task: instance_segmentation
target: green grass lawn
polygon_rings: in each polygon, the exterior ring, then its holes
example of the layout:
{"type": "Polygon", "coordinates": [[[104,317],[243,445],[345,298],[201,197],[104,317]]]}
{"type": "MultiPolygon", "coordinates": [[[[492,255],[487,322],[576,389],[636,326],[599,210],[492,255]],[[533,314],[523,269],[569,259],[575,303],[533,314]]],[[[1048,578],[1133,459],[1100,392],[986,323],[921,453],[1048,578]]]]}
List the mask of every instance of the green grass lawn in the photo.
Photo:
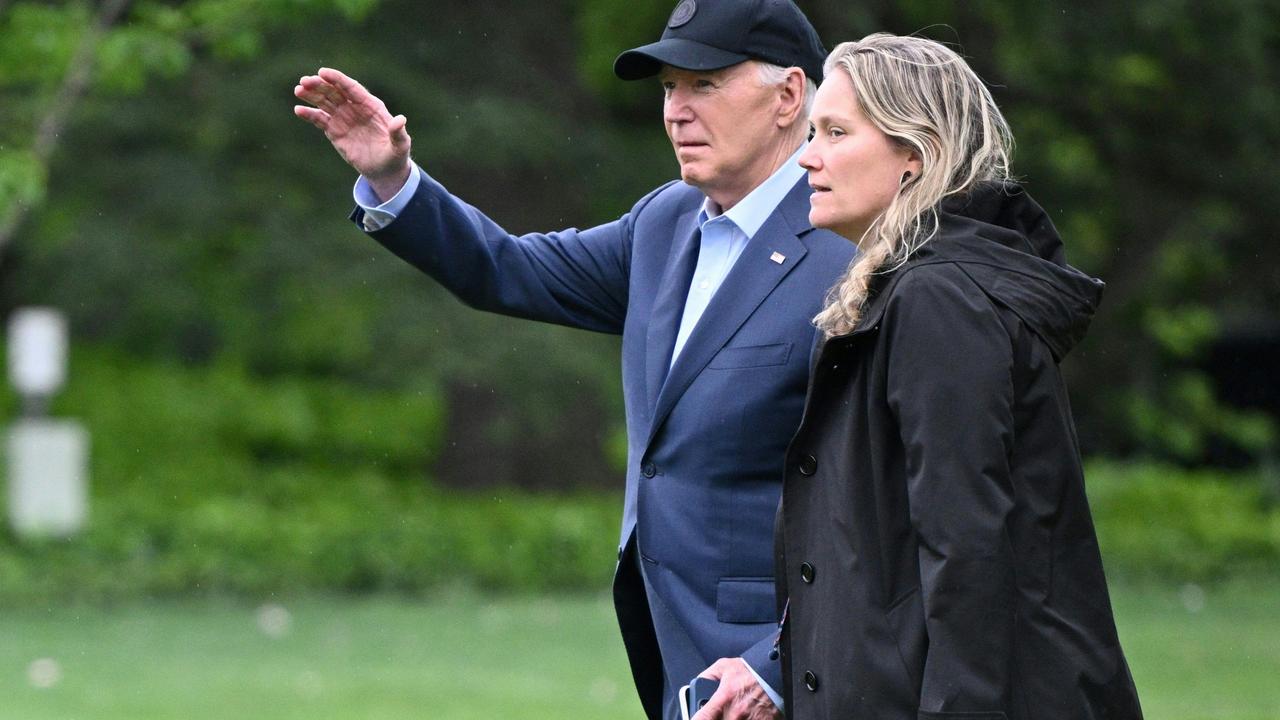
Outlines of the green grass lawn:
{"type": "MultiPolygon", "coordinates": [[[[582,718],[641,719],[608,600],[602,597],[488,599],[461,594],[427,603],[388,598],[360,599],[307,598],[281,604],[285,612],[211,601],[127,605],[111,609],[59,608],[38,611],[9,609],[0,614],[0,720],[292,719],[519,718],[523,720],[582,718]]],[[[1114,592],[1120,628],[1148,718],[1155,720],[1274,720],[1280,717],[1280,583],[1239,583],[1205,592],[1119,587],[1114,592]]]]}
{"type": "Polygon", "coordinates": [[[258,608],[209,602],[136,605],[107,610],[57,608],[46,612],[5,612],[0,620],[0,718],[7,720],[289,719],[366,720],[421,718],[641,718],[609,603],[602,598],[508,599],[492,601],[470,596],[426,603],[395,599],[303,599],[282,604],[289,614],[288,630],[275,638],[262,631],[258,608]],[[48,668],[36,665],[37,683],[32,684],[32,662],[43,657],[57,661],[62,679],[46,689],[48,668]]]}
{"type": "Polygon", "coordinates": [[[1146,717],[1150,720],[1280,720],[1280,585],[1275,582],[1239,581],[1223,587],[1203,589],[1191,585],[1183,589],[1120,587],[1112,589],[1120,636],[1135,678],[1146,717]]]}

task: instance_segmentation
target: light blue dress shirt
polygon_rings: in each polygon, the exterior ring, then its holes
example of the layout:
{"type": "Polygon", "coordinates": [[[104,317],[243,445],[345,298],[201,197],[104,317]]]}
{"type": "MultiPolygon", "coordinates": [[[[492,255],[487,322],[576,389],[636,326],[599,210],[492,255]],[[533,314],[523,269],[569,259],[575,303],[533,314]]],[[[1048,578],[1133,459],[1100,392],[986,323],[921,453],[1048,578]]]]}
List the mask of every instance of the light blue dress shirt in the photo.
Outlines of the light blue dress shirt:
{"type": "MultiPolygon", "coordinates": [[[[799,148],[768,178],[729,210],[722,212],[719,206],[709,198],[705,200],[698,217],[701,233],[698,259],[687,297],[671,360],[673,365],[711,300],[751,239],[806,172],[797,162],[808,143],[799,148]]],[[[411,173],[403,187],[389,200],[381,202],[364,176],[358,178],[353,190],[354,200],[364,212],[363,224],[366,231],[376,231],[390,224],[408,204],[421,182],[422,172],[416,163],[411,163],[411,173]]],[[[782,697],[743,659],[744,664],[777,708],[784,710],[782,697]]]]}
{"type": "Polygon", "coordinates": [[[797,162],[804,149],[803,145],[768,178],[729,210],[722,213],[717,204],[707,197],[699,214],[701,233],[699,255],[687,297],[671,360],[673,365],[711,300],[751,239],[806,172],[797,162]]]}
{"type": "Polygon", "coordinates": [[[365,230],[371,232],[382,229],[394,221],[407,205],[414,195],[421,181],[422,172],[417,164],[411,161],[411,172],[409,177],[394,197],[382,203],[364,176],[360,176],[357,180],[353,192],[355,202],[364,212],[363,226],[365,230]]]}

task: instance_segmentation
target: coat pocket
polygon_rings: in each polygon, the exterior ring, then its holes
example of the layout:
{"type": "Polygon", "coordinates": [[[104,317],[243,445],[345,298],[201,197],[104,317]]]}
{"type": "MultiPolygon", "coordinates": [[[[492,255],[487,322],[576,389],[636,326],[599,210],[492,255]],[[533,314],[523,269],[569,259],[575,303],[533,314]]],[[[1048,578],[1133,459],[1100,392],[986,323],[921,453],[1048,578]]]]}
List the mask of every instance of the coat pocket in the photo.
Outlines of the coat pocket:
{"type": "Polygon", "coordinates": [[[886,618],[895,640],[902,666],[914,695],[919,695],[928,643],[924,622],[922,599],[918,587],[901,595],[891,603],[886,614],[886,618]]]}
{"type": "Polygon", "coordinates": [[[776,593],[773,577],[763,578],[721,578],[717,584],[716,605],[717,620],[726,623],[764,623],[777,622],[776,593]]]}
{"type": "Polygon", "coordinates": [[[998,711],[984,712],[933,712],[920,710],[918,713],[918,720],[1007,720],[1007,715],[1003,712],[998,711]]]}
{"type": "Polygon", "coordinates": [[[791,342],[767,345],[732,347],[725,347],[716,354],[708,366],[713,369],[735,369],[783,365],[788,361],[792,346],[791,342]]]}

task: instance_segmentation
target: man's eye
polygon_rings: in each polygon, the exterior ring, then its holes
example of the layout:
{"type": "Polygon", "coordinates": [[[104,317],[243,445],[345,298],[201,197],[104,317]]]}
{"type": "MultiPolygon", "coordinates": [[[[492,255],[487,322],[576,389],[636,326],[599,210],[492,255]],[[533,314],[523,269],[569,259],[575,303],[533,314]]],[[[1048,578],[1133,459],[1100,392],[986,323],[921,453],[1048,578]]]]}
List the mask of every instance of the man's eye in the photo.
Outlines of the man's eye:
{"type": "Polygon", "coordinates": [[[712,81],[704,79],[700,79],[695,82],[695,87],[699,89],[707,89],[715,86],[712,81]]]}

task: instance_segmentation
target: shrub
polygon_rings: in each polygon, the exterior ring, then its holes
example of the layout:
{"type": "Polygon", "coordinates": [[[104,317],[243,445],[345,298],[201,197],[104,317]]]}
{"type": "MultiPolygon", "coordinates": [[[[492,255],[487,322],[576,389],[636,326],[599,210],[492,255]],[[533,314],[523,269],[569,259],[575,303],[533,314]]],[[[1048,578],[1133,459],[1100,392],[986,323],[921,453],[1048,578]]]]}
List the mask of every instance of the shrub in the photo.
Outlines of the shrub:
{"type": "MultiPolygon", "coordinates": [[[[198,592],[252,595],[316,590],[424,592],[457,583],[504,591],[599,588],[608,585],[622,500],[613,494],[583,493],[554,498],[505,489],[478,494],[449,493],[436,488],[427,477],[442,435],[443,415],[439,395],[427,390],[394,394],[327,379],[253,377],[241,368],[222,365],[198,368],[148,363],[91,348],[77,351],[69,387],[57,403],[57,414],[84,422],[92,436],[90,526],[76,539],[20,542],[7,534],[0,536],[0,603],[53,600],[101,600],[198,592]]],[[[0,396],[0,408],[13,408],[13,398],[0,396]]]]}
{"type": "Polygon", "coordinates": [[[1280,573],[1280,512],[1267,497],[1260,475],[1200,469],[1190,470],[1160,464],[1093,462],[1087,468],[1087,487],[1108,574],[1131,578],[1176,581],[1205,581],[1243,573],[1280,573]]]}
{"type": "MultiPolygon", "coordinates": [[[[93,348],[77,350],[70,385],[57,404],[57,414],[81,420],[92,433],[91,518],[88,530],[73,539],[24,542],[0,532],[0,605],[35,602],[92,601],[202,593],[248,596],[320,591],[426,593],[461,584],[495,592],[601,590],[610,583],[622,502],[618,491],[541,494],[508,489],[469,492],[445,491],[429,480],[445,425],[440,394],[428,389],[391,393],[328,378],[261,378],[230,364],[195,367],[149,363],[93,348]]],[[[1185,583],[1280,569],[1280,514],[1265,494],[1260,474],[1227,474],[1147,463],[1089,462],[1087,487],[1109,576],[1185,583]]],[[[0,411],[13,412],[15,398],[0,391],[0,411]]]]}

